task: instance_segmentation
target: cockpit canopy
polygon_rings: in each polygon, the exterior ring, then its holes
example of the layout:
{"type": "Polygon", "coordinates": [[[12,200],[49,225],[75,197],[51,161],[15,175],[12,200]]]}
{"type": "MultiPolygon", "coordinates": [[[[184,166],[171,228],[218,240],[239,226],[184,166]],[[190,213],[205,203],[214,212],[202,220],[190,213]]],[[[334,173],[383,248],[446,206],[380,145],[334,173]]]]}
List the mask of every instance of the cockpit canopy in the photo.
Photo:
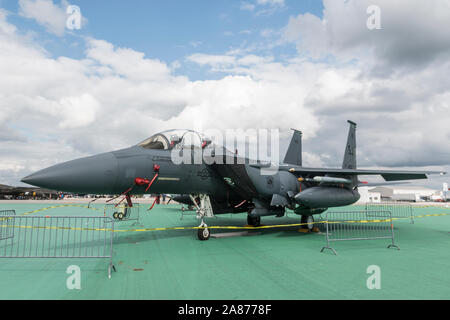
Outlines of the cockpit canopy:
{"type": "Polygon", "coordinates": [[[179,130],[170,130],[166,131],[156,134],[140,143],[137,145],[143,148],[147,149],[170,150],[174,148],[190,148],[195,147],[200,148],[204,148],[212,144],[211,140],[202,134],[192,130],[177,129],[179,130]]]}

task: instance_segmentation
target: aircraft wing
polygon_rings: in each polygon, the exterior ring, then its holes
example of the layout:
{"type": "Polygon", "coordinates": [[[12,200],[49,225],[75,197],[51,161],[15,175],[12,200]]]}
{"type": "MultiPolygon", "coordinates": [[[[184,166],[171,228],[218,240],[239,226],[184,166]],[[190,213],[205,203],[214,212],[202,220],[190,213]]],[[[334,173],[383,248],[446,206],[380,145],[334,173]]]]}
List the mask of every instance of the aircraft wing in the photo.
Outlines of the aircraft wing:
{"type": "Polygon", "coordinates": [[[279,169],[282,170],[287,171],[301,175],[310,176],[323,176],[327,175],[340,176],[347,176],[370,175],[381,175],[385,181],[397,181],[406,180],[423,179],[427,179],[427,175],[438,174],[443,175],[447,172],[439,171],[421,171],[389,170],[376,170],[354,169],[347,169],[325,168],[308,168],[296,166],[280,165],[279,169]]]}

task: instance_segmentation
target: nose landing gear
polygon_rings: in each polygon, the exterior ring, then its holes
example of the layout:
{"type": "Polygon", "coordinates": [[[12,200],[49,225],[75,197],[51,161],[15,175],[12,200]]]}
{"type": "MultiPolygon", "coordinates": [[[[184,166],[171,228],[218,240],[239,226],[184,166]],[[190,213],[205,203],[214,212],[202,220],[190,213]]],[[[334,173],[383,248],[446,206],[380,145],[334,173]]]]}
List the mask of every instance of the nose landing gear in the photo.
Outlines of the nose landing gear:
{"type": "Polygon", "coordinates": [[[197,232],[198,238],[198,239],[202,241],[207,240],[210,238],[210,233],[209,228],[208,230],[206,223],[205,225],[203,221],[202,220],[202,224],[200,226],[201,229],[198,229],[198,234],[197,232]],[[203,226],[204,228],[201,227],[203,226]]]}
{"type": "Polygon", "coordinates": [[[190,198],[197,209],[197,218],[202,220],[197,233],[198,239],[203,241],[210,239],[210,231],[207,225],[204,221],[204,217],[214,217],[213,211],[210,200],[208,195],[204,194],[197,195],[190,195],[190,198]]]}

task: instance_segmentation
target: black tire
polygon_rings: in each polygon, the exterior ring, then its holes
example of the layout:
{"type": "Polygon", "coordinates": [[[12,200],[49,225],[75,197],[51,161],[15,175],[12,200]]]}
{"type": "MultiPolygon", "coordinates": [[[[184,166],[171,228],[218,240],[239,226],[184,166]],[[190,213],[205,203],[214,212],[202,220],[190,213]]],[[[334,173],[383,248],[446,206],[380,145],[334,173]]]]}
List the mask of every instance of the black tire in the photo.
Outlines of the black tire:
{"type": "Polygon", "coordinates": [[[118,213],[118,216],[117,216],[119,220],[122,220],[124,218],[124,214],[122,213],[118,213]]]}
{"type": "Polygon", "coordinates": [[[113,218],[116,219],[118,219],[118,212],[114,212],[113,214],[113,218]]]}
{"type": "Polygon", "coordinates": [[[259,227],[261,224],[261,217],[255,217],[248,215],[247,217],[247,221],[248,225],[250,225],[254,227],[259,227]]]}
{"type": "Polygon", "coordinates": [[[200,228],[202,229],[198,229],[198,239],[202,241],[208,240],[210,237],[210,232],[208,228],[200,228]]]}
{"type": "Polygon", "coordinates": [[[301,223],[306,225],[302,225],[301,228],[304,229],[308,229],[310,232],[314,227],[314,220],[313,216],[302,215],[301,219],[301,223]]]}

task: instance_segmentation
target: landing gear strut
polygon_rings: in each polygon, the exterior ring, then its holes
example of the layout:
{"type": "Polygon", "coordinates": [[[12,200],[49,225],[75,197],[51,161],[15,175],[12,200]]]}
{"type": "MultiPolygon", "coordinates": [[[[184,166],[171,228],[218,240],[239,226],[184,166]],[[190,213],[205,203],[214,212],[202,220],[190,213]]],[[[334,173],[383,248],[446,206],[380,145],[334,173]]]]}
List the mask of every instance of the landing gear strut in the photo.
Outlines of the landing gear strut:
{"type": "Polygon", "coordinates": [[[190,195],[190,198],[197,209],[197,218],[201,220],[201,222],[197,234],[199,240],[208,240],[210,237],[210,231],[207,225],[204,221],[204,217],[214,217],[214,216],[210,200],[208,195],[204,194],[197,195],[190,195]]]}
{"type": "Polygon", "coordinates": [[[247,217],[247,221],[248,225],[255,227],[259,227],[261,224],[261,217],[257,216],[252,216],[248,215],[247,217]]]}

